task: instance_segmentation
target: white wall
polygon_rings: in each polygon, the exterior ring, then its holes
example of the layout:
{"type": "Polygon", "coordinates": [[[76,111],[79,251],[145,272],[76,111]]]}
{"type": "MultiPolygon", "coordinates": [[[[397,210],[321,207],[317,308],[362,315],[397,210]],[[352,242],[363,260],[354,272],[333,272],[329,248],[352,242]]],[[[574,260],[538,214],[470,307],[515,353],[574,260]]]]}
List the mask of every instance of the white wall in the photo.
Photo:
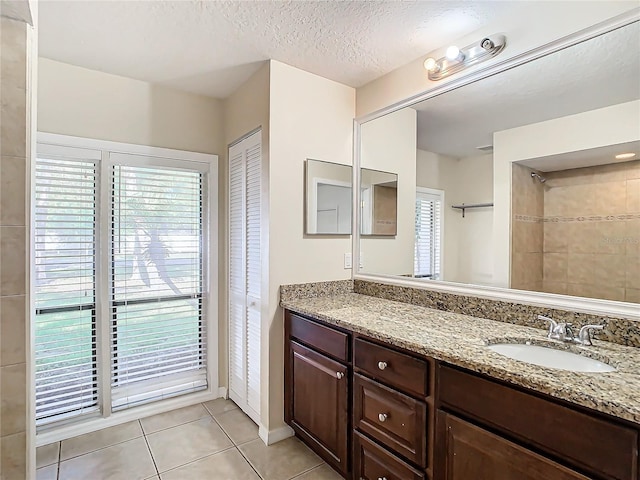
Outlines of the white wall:
{"type": "Polygon", "coordinates": [[[640,140],[640,100],[602,108],[494,133],[493,139],[494,149],[494,228],[493,232],[494,246],[494,282],[497,286],[510,287],[510,235],[512,162],[532,158],[588,149],[640,140]]]}
{"type": "Polygon", "coordinates": [[[417,131],[417,113],[414,109],[406,108],[366,123],[361,126],[361,167],[398,174],[397,236],[360,237],[360,251],[362,258],[362,272],[401,275],[413,274],[414,243],[415,239],[416,153],[417,131]]]}
{"type": "Polygon", "coordinates": [[[522,53],[636,8],[639,3],[632,1],[599,0],[592,1],[518,2],[527,9],[516,17],[500,14],[498,5],[495,20],[455,42],[460,47],[471,44],[488,35],[503,33],[507,38],[507,48],[499,56],[442,81],[435,82],[428,79],[422,62],[428,57],[440,58],[444,56],[447,45],[433,52],[427,52],[421,57],[357,89],[357,113],[359,117],[446,83],[451,80],[487,66],[516,56],[522,53]]]}
{"type": "Polygon", "coordinates": [[[348,165],[352,164],[352,124],[355,113],[355,89],[275,61],[271,61],[270,118],[270,170],[269,183],[270,193],[270,276],[269,312],[267,324],[262,325],[269,334],[269,348],[265,361],[269,363],[268,387],[269,416],[268,426],[271,431],[284,425],[283,338],[283,316],[279,304],[279,286],[283,284],[345,279],[351,278],[351,270],[343,269],[343,254],[351,251],[351,238],[343,236],[335,238],[304,236],[303,220],[304,164],[306,157],[348,165]]]}
{"type": "Polygon", "coordinates": [[[444,220],[444,238],[442,267],[445,281],[486,285],[493,285],[493,249],[492,244],[493,210],[489,208],[467,210],[464,219],[460,210],[452,209],[451,205],[492,202],[493,196],[493,160],[491,154],[458,159],[421,150],[417,150],[417,186],[439,189],[445,191],[444,220]]]}
{"type": "Polygon", "coordinates": [[[222,113],[221,102],[216,99],[184,92],[132,79],[87,69],[40,57],[38,68],[38,131],[46,132],[206,153],[220,154],[223,149],[222,132],[222,113]]]}

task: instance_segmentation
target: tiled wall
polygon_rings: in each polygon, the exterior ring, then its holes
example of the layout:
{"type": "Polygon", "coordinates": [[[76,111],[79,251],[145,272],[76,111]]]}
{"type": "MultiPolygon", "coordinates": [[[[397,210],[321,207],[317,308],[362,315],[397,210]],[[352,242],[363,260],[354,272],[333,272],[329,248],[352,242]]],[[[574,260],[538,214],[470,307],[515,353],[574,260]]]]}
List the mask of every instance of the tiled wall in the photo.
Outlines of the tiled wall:
{"type": "Polygon", "coordinates": [[[512,213],[512,245],[511,288],[640,303],[640,160],[629,162],[544,173],[547,181],[543,184],[530,177],[531,169],[513,164],[512,213]]]}
{"type": "Polygon", "coordinates": [[[0,31],[0,230],[0,381],[1,479],[6,480],[20,480],[26,478],[26,427],[27,423],[26,400],[27,391],[26,372],[26,270],[27,238],[25,202],[28,147],[29,97],[27,74],[27,24],[5,18],[0,18],[0,31]]]}
{"type": "Polygon", "coordinates": [[[516,289],[537,291],[541,291],[543,287],[543,226],[544,204],[544,185],[536,179],[531,177],[531,169],[522,166],[517,164],[513,164],[512,175],[512,251],[511,274],[511,287],[516,289]]]}
{"type": "Polygon", "coordinates": [[[544,291],[548,292],[640,303],[640,160],[629,162],[548,173],[544,199],[544,291]]]}

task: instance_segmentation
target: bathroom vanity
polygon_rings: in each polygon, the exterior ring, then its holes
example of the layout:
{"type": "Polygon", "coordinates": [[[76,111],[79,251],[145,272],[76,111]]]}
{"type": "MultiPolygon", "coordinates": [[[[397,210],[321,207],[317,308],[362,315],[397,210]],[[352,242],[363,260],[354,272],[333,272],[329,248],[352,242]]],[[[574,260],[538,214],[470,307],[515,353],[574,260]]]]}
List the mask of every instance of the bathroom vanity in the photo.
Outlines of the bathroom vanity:
{"type": "Polygon", "coordinates": [[[424,308],[353,293],[284,301],[285,313],[285,418],[298,436],[345,478],[359,480],[479,480],[578,479],[637,480],[640,427],[640,378],[637,367],[640,362],[640,349],[596,341],[593,350],[617,367],[617,372],[584,374],[544,368],[509,359],[487,349],[487,338],[546,338],[543,330],[424,308]]]}

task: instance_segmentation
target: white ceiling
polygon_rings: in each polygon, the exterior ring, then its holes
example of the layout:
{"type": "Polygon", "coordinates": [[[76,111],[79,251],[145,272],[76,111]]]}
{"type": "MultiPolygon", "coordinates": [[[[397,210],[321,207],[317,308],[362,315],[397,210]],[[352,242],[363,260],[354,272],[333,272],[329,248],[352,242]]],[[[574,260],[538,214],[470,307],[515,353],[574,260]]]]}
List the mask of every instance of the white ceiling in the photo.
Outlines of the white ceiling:
{"type": "Polygon", "coordinates": [[[513,69],[425,101],[415,106],[418,111],[418,148],[459,158],[483,154],[477,147],[493,144],[493,132],[504,130],[633,100],[640,98],[640,23],[635,23],[625,27],[513,69]]]}
{"type": "Polygon", "coordinates": [[[516,162],[542,172],[551,172],[571,169],[626,162],[640,160],[640,141],[625,143],[578,151],[570,152],[516,162]],[[625,153],[636,153],[635,157],[628,159],[616,159],[614,156],[625,153]]]}
{"type": "Polygon", "coordinates": [[[39,4],[39,54],[44,57],[92,69],[164,85],[191,92],[222,98],[228,96],[268,59],[273,59],[342,83],[357,87],[504,16],[514,15],[529,2],[476,0],[470,1],[195,1],[69,1],[41,0],[39,4]]]}

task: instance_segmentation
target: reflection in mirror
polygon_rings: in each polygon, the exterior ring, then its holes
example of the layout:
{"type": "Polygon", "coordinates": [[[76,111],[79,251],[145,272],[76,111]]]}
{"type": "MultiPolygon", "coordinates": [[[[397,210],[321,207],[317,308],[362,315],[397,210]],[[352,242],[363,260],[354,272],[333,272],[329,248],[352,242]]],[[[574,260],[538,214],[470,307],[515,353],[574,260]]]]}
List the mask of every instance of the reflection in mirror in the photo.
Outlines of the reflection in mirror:
{"type": "Polygon", "coordinates": [[[396,235],[397,227],[397,175],[392,173],[384,172],[368,169],[361,169],[361,235],[396,235]]]}
{"type": "Polygon", "coordinates": [[[364,238],[360,239],[361,273],[409,276],[424,279],[530,290],[640,303],[640,56],[636,54],[640,38],[639,22],[634,23],[525,64],[361,124],[359,167],[398,172],[397,235],[392,239],[364,238]]]}
{"type": "Polygon", "coordinates": [[[351,235],[352,205],[352,170],[351,166],[310,159],[307,158],[305,176],[305,217],[305,234],[342,235],[351,235]]]}

